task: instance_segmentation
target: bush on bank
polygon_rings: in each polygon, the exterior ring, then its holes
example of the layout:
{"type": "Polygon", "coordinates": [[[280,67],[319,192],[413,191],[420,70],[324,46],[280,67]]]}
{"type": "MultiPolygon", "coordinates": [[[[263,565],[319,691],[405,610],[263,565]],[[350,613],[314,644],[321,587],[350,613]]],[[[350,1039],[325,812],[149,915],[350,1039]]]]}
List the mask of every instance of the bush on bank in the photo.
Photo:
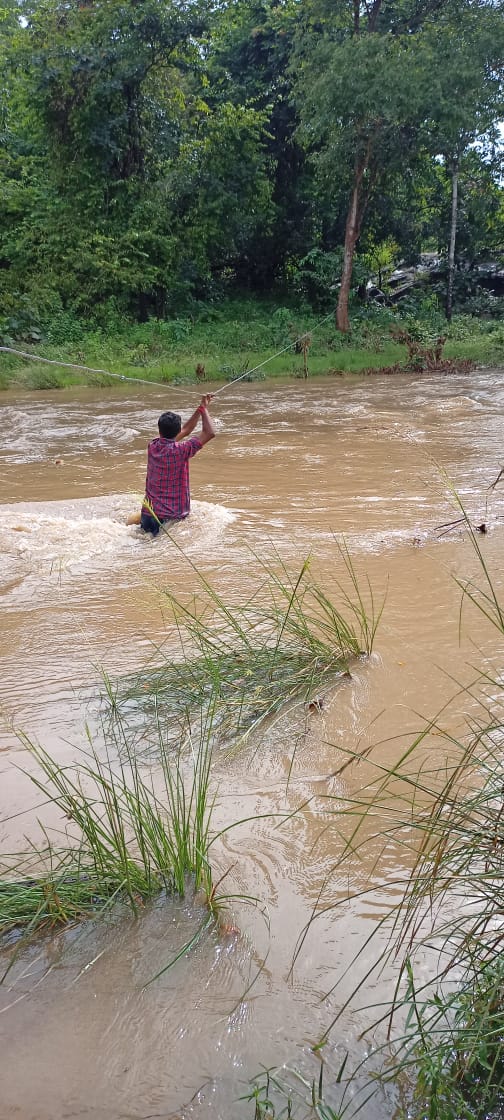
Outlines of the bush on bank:
{"type": "Polygon", "coordinates": [[[228,380],[267,361],[251,378],[282,376],[303,377],[304,357],[297,340],[308,333],[307,365],[309,374],[356,373],[363,369],[388,367],[404,360],[405,348],[393,339],[391,332],[400,328],[426,346],[440,337],[447,337],[443,353],[447,358],[470,359],[477,364],[498,364],[504,358],[504,328],[498,318],[483,318],[468,314],[456,315],[448,326],[435,295],[404,299],[399,307],[357,306],[349,336],[340,334],[330,313],[325,322],[308,305],[284,306],[266,301],[235,299],[218,304],[195,304],[190,313],[169,320],[151,319],[144,323],[134,323],[122,316],[112,302],[97,310],[94,320],[83,320],[60,308],[39,316],[24,305],[20,314],[0,323],[0,343],[33,355],[33,360],[2,353],[0,369],[0,388],[17,385],[29,389],[59,388],[74,384],[111,385],[106,376],[37,363],[36,357],[106,369],[122,375],[167,383],[228,380]]]}

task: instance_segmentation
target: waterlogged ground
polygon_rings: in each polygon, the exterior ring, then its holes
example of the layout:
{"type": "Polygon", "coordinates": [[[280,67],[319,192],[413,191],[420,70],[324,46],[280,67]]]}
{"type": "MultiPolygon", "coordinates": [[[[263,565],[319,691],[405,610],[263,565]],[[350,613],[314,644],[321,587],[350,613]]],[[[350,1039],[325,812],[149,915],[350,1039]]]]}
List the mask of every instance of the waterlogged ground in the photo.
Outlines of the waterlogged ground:
{"type": "MultiPolygon", "coordinates": [[[[435,528],[458,517],[448,498],[449,477],[475,523],[489,527],[479,541],[499,587],[502,568],[504,485],[489,490],[503,463],[503,371],[491,370],[458,377],[387,378],[231,386],[214,402],[220,437],[192,461],[193,513],[169,538],[152,541],[125,523],[142,495],[146,445],[161,409],[178,406],[186,416],[197,401],[186,389],[173,396],[153,388],[2,395],[0,536],[1,562],[2,723],[0,745],[0,843],[3,853],[18,849],[37,835],[37,820],[62,827],[24,772],[33,766],[19,731],[40,741],[61,763],[74,764],[85,741],[85,722],[99,747],[101,734],[98,699],[103,670],[112,678],[146,663],[167,635],[162,589],[184,594],[197,587],[196,566],[225,594],[243,602],[260,576],[260,561],[275,555],[293,570],[310,554],[314,572],[331,595],[342,567],[335,538],[344,535],[361,579],[366,572],[378,597],[388,596],[374,656],[333,692],[321,710],[292,712],[262,746],[215,759],[216,826],[252,817],[218,841],[213,852],[215,878],[227,872],[222,890],[256,897],[260,906],[237,902],[221,929],[207,930],[191,953],[153,984],[146,984],[194,933],[206,916],[199,902],[157,903],[138,921],[117,914],[110,923],[88,925],[38,945],[19,960],[0,990],[0,1116],[30,1120],[89,1117],[97,1120],[204,1117],[237,1120],[254,1115],[252,1105],[237,1101],[261,1067],[291,1062],[311,1077],[319,1071],[310,1049],[335,1017],[358,973],[342,974],[397,892],[396,880],[408,872],[407,857],[398,850],[379,862],[354,859],[342,874],[332,871],[341,845],[332,811],[368,776],[365,765],[335,777],[347,748],[364,750],[374,742],[383,761],[393,761],[416,731],[456,693],[456,681],[467,683],[501,656],[498,636],[473,612],[467,613],[459,642],[459,592],[453,580],[476,573],[475,555],[456,531],[443,536],[435,528]],[[316,920],[292,969],[297,940],[313,909],[339,905],[316,920]],[[311,799],[308,807],[277,828],[280,817],[311,799]],[[377,891],[345,904],[346,897],[369,886],[377,891]]],[[[346,1010],[325,1047],[326,1085],[348,1047],[354,1057],[365,1052],[358,1038],[371,1013],[346,1010]]],[[[462,735],[470,700],[460,692],[442,715],[443,727],[462,735]]],[[[363,1005],[390,993],[386,977],[369,982],[363,1005]]],[[[391,1103],[377,1096],[365,1115],[378,1120],[390,1117],[391,1103]]],[[[378,950],[370,946],[358,965],[364,974],[378,950]]]]}

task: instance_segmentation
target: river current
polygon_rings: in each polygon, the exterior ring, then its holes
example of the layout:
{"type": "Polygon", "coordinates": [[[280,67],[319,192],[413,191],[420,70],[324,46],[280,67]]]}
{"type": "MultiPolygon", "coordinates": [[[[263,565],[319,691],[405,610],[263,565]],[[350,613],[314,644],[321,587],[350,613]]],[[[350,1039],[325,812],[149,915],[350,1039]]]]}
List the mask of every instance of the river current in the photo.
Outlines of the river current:
{"type": "MultiPolygon", "coordinates": [[[[231,931],[213,929],[155,984],[144,985],[192,935],[202,918],[201,908],[190,900],[156,905],[140,918],[83,926],[34,946],[0,987],[0,1117],[20,1120],[188,1118],[247,1120],[254,1107],[240,1099],[259,1069],[288,1063],[318,1077],[310,1049],[334,1018],[352,984],[342,974],[394,895],[394,882],[407,868],[396,855],[378,865],[355,858],[341,879],[334,871],[339,838],[317,809],[317,798],[347,796],[363,780],[356,767],[334,777],[348,748],[364,752],[372,743],[389,764],[426,721],[447,705],[442,724],[455,736],[466,733],[469,700],[456,688],[502,658],[502,640],[477,612],[465,612],[459,634],[460,579],[479,577],[475,554],[462,530],[438,528],[459,518],[450,488],[454,486],[472,522],[487,529],[478,539],[498,591],[502,583],[504,484],[492,487],[504,462],[504,383],[501,369],[463,375],[269,382],[231,386],[213,402],[219,437],[191,461],[192,514],[167,537],[152,540],[125,522],[140,504],[145,474],[145,450],[162,409],[179,407],[185,419],[197,402],[195,391],[126,386],[113,390],[80,389],[39,393],[3,392],[0,401],[0,579],[2,671],[0,745],[0,843],[3,854],[19,850],[40,835],[37,821],[59,827],[26,774],[33,766],[22,735],[38,740],[63,765],[74,765],[89,733],[99,739],[98,699],[105,671],[110,680],[145,664],[166,637],[163,588],[180,595],[197,586],[196,568],[223,593],[243,602],[260,577],[262,560],[281,562],[295,572],[310,555],[313,573],[335,600],[342,566],[337,542],[344,539],[359,574],[386,603],[373,655],[330,694],[321,710],[299,715],[294,763],[286,738],[216,758],[214,776],[218,793],[215,822],[219,827],[248,817],[248,823],[226,833],[215,847],[215,877],[225,874],[228,893],[253,895],[258,905],[237,901],[230,914],[231,931]],[[298,937],[320,899],[335,903],[371,885],[376,892],[329,911],[315,922],[292,969],[298,937]],[[310,798],[312,807],[276,829],[266,814],[289,812],[310,798]]],[[[347,1049],[358,1055],[367,1013],[347,1010],[337,1022],[325,1052],[329,1079],[347,1049]]],[[[389,1118],[391,1105],[378,1096],[365,1114],[372,1120],[389,1118]]],[[[370,982],[368,1003],[383,997],[387,979],[370,982]]],[[[358,965],[365,970],[375,949],[369,948],[358,965]]]]}

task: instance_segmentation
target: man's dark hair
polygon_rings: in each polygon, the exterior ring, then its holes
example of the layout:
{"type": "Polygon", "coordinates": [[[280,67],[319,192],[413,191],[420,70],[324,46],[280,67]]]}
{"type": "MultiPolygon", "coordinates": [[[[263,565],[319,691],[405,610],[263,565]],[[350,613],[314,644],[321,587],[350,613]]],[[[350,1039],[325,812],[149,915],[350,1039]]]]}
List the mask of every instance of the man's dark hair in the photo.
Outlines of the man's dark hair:
{"type": "Polygon", "coordinates": [[[180,433],[182,424],[180,415],[167,411],[160,416],[158,422],[158,427],[160,436],[167,439],[173,439],[180,433]]]}

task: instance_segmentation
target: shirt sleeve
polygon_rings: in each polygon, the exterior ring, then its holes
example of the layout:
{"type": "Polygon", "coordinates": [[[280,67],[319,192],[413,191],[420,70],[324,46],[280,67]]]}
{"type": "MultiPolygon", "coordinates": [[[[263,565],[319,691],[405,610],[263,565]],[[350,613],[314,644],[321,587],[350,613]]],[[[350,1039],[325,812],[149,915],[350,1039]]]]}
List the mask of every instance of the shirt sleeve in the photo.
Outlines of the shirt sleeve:
{"type": "Polygon", "coordinates": [[[181,452],[184,460],[187,460],[194,456],[197,452],[201,450],[203,445],[197,437],[193,437],[182,441],[177,445],[181,452]]]}

